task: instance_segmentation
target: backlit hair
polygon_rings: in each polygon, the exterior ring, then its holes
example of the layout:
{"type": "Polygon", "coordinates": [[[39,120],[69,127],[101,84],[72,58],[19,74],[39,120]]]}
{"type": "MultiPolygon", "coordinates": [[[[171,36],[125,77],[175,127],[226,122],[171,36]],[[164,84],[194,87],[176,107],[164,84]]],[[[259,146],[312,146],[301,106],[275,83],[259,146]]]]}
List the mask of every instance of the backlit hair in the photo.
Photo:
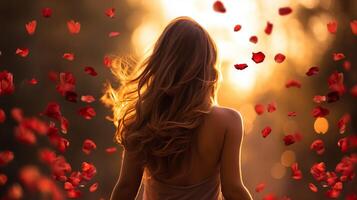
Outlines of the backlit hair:
{"type": "Polygon", "coordinates": [[[144,61],[130,67],[121,58],[111,70],[121,83],[118,89],[113,89],[110,84],[101,100],[112,107],[114,112],[114,122],[118,128],[115,134],[115,140],[127,150],[134,153],[142,163],[154,175],[171,177],[176,175],[174,170],[181,166],[182,161],[189,158],[194,143],[194,139],[198,129],[202,123],[205,116],[216,103],[216,97],[219,72],[216,68],[217,53],[216,46],[206,30],[189,17],[180,17],[171,21],[166,27],[155,44],[151,54],[144,61]]]}

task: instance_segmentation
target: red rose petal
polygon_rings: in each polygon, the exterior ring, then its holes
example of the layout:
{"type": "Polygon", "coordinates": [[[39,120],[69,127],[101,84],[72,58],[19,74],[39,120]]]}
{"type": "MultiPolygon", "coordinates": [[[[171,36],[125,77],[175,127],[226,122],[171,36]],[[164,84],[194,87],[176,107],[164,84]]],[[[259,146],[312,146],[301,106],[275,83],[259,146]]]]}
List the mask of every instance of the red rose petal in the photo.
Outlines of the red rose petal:
{"type": "Polygon", "coordinates": [[[331,34],[335,34],[337,31],[337,25],[338,25],[337,21],[332,21],[328,23],[327,24],[327,29],[331,34]]]}
{"type": "Polygon", "coordinates": [[[68,140],[64,138],[59,138],[57,142],[57,146],[56,146],[58,150],[62,153],[64,153],[68,148],[70,144],[68,140]]]}
{"type": "Polygon", "coordinates": [[[57,86],[56,84],[56,89],[62,96],[66,96],[67,93],[68,95],[68,92],[74,92],[75,88],[76,80],[73,74],[69,72],[63,72],[59,73],[59,80],[57,86]]]}
{"type": "Polygon", "coordinates": [[[23,57],[27,57],[29,53],[29,49],[27,48],[17,48],[15,53],[20,56],[23,57]]]}
{"type": "Polygon", "coordinates": [[[337,144],[341,151],[341,152],[345,153],[346,152],[349,150],[349,145],[348,138],[347,137],[339,139],[337,144]]]}
{"type": "Polygon", "coordinates": [[[236,26],[235,24],[234,31],[237,32],[241,30],[241,25],[237,24],[236,26]]]}
{"type": "Polygon", "coordinates": [[[341,192],[342,191],[336,190],[330,189],[332,190],[328,190],[326,193],[326,196],[329,198],[335,199],[338,198],[341,192]]]}
{"type": "Polygon", "coordinates": [[[309,189],[314,192],[318,192],[318,188],[312,183],[309,183],[309,189]]]}
{"type": "Polygon", "coordinates": [[[85,95],[81,96],[81,101],[88,103],[91,103],[95,101],[95,98],[91,95],[85,95]]]}
{"type": "Polygon", "coordinates": [[[329,92],[326,96],[327,100],[328,103],[332,103],[338,101],[340,97],[339,93],[336,91],[331,91],[333,92],[329,92]]]}
{"type": "Polygon", "coordinates": [[[51,17],[52,13],[52,9],[47,7],[45,8],[43,8],[42,11],[42,16],[46,18],[47,18],[51,17]]]}
{"type": "Polygon", "coordinates": [[[256,104],[255,106],[255,110],[258,115],[259,115],[263,114],[265,109],[264,105],[260,104],[256,104]]]}
{"type": "Polygon", "coordinates": [[[351,115],[348,113],[345,114],[340,118],[338,122],[339,131],[342,135],[346,130],[346,128],[347,124],[351,121],[351,115]]]}
{"type": "Polygon", "coordinates": [[[18,127],[15,129],[14,136],[15,134],[15,139],[20,143],[28,145],[35,145],[37,143],[37,139],[33,132],[23,127],[18,127]]]}
{"type": "Polygon", "coordinates": [[[279,15],[283,16],[286,15],[290,14],[292,11],[293,10],[289,7],[281,7],[283,8],[279,8],[279,15]]]}
{"type": "Polygon", "coordinates": [[[39,170],[36,166],[30,165],[26,165],[28,166],[21,167],[18,174],[19,178],[19,179],[26,188],[30,188],[34,187],[41,177],[41,175],[39,170]]]}
{"type": "MultiPolygon", "coordinates": [[[[357,155],[355,154],[350,155],[352,156],[344,156],[338,164],[336,165],[335,170],[336,173],[341,174],[340,180],[346,182],[354,179],[355,173],[354,166],[356,162],[357,164],[357,155]]],[[[342,185],[338,184],[337,186],[336,184],[339,180],[338,181],[337,176],[333,176],[335,177],[331,177],[332,181],[330,179],[329,184],[330,186],[333,185],[332,189],[340,190],[342,189],[342,185]]],[[[357,137],[355,135],[354,138],[354,147],[355,149],[357,145],[356,144],[357,137]]],[[[345,152],[349,149],[346,149],[346,150],[342,152],[345,152]]],[[[354,136],[350,136],[348,137],[352,137],[354,136]]],[[[351,145],[352,143],[348,144],[351,145]]]]}
{"type": "Polygon", "coordinates": [[[81,24],[78,22],[73,21],[75,20],[71,20],[67,22],[67,26],[68,30],[71,34],[78,34],[80,32],[81,24]]]}
{"type": "Polygon", "coordinates": [[[29,35],[33,35],[35,32],[37,24],[37,22],[38,21],[34,20],[29,22],[25,25],[26,30],[29,35]]]}
{"type": "Polygon", "coordinates": [[[254,35],[255,36],[251,36],[249,40],[250,42],[256,44],[258,41],[258,37],[254,35]]]}
{"type": "Polygon", "coordinates": [[[336,189],[341,185],[337,185],[335,184],[339,181],[337,176],[335,172],[326,172],[326,181],[329,186],[332,186],[332,189],[336,189]],[[335,187],[336,186],[338,187],[335,187]]]}
{"type": "Polygon", "coordinates": [[[226,11],[226,9],[224,5],[221,1],[215,1],[213,5],[213,10],[220,13],[225,13],[226,11]]]}
{"type": "Polygon", "coordinates": [[[316,181],[321,181],[325,179],[326,177],[326,168],[324,162],[319,162],[321,163],[316,163],[311,167],[310,172],[313,176],[316,181]]]}
{"type": "Polygon", "coordinates": [[[72,53],[64,53],[63,56],[63,58],[67,60],[72,61],[74,60],[74,54],[72,53]]]}
{"type": "Polygon", "coordinates": [[[271,194],[273,193],[269,194],[266,194],[263,198],[263,200],[278,200],[278,199],[275,194],[271,194]]]}
{"type": "Polygon", "coordinates": [[[2,186],[6,184],[7,180],[8,180],[6,175],[5,174],[1,174],[0,172],[0,186],[2,186]]]}
{"type": "Polygon", "coordinates": [[[108,35],[108,37],[115,37],[120,35],[120,32],[110,32],[108,35]]]}
{"type": "Polygon", "coordinates": [[[351,194],[347,194],[345,200],[357,200],[357,194],[353,193],[349,193],[351,194]]]}
{"type": "Polygon", "coordinates": [[[299,171],[298,164],[299,163],[293,163],[291,166],[292,174],[292,178],[296,180],[298,180],[302,179],[302,173],[300,169],[299,171]]]}
{"type": "Polygon", "coordinates": [[[71,166],[68,162],[66,162],[65,158],[62,156],[57,156],[53,162],[50,165],[52,171],[52,175],[56,178],[60,180],[65,181],[67,180],[66,174],[72,171],[71,166]]]}
{"type": "Polygon", "coordinates": [[[340,196],[342,189],[342,182],[336,182],[332,188],[326,192],[326,196],[330,198],[338,198],[340,196]]]}
{"type": "Polygon", "coordinates": [[[14,153],[11,151],[6,150],[4,151],[0,151],[0,166],[4,166],[11,162],[14,158],[14,153]]]}
{"type": "Polygon", "coordinates": [[[346,60],[346,61],[343,62],[343,67],[346,71],[350,71],[351,67],[351,62],[346,60]]]}
{"type": "Polygon", "coordinates": [[[96,191],[98,187],[98,183],[97,182],[93,184],[89,187],[89,191],[91,192],[95,192],[96,191]]]}
{"type": "Polygon", "coordinates": [[[290,135],[285,135],[283,138],[284,144],[287,146],[295,143],[296,142],[295,139],[294,135],[288,134],[290,135]]]}
{"type": "Polygon", "coordinates": [[[268,126],[264,128],[261,132],[261,133],[264,138],[268,136],[271,132],[272,130],[270,126],[268,126]]]}
{"type": "Polygon", "coordinates": [[[64,189],[67,190],[73,190],[74,188],[73,184],[71,182],[67,182],[67,180],[64,184],[64,189]]]}
{"type": "Polygon", "coordinates": [[[114,18],[115,14],[115,8],[109,8],[105,10],[105,15],[109,17],[110,18],[114,18]]]}
{"type": "MultiPolygon", "coordinates": [[[[357,148],[357,135],[349,135],[351,136],[347,136],[348,142],[349,142],[349,146],[352,148],[357,148]]],[[[357,161],[356,159],[355,161],[357,161]]]]}
{"type": "Polygon", "coordinates": [[[26,82],[31,85],[35,85],[38,84],[38,80],[34,78],[31,79],[26,82]]]}
{"type": "Polygon", "coordinates": [[[267,110],[269,113],[274,112],[277,108],[277,106],[275,102],[272,102],[267,105],[267,110]]]}
{"type": "Polygon", "coordinates": [[[57,82],[59,78],[59,74],[57,72],[51,71],[49,72],[48,73],[48,78],[53,82],[57,82]]]}
{"type": "Polygon", "coordinates": [[[3,123],[6,119],[6,115],[4,110],[0,108],[0,123],[3,123]]]}
{"type": "Polygon", "coordinates": [[[117,148],[115,147],[109,147],[105,149],[106,153],[110,153],[108,154],[113,153],[117,151],[117,148]]]}
{"type": "Polygon", "coordinates": [[[290,117],[294,117],[298,114],[296,112],[292,111],[290,112],[288,112],[288,116],[290,117]]]}
{"type": "Polygon", "coordinates": [[[16,121],[19,122],[21,122],[22,121],[24,117],[23,118],[23,113],[21,109],[17,108],[12,108],[11,113],[12,118],[16,121]]]}
{"type": "Polygon", "coordinates": [[[92,76],[97,76],[98,74],[93,67],[88,66],[84,68],[85,73],[86,73],[92,76]]]}
{"type": "Polygon", "coordinates": [[[112,67],[112,59],[108,56],[104,56],[103,62],[105,66],[105,67],[110,68],[112,67]]]}
{"type": "Polygon", "coordinates": [[[51,164],[56,158],[56,153],[53,151],[49,149],[41,149],[38,154],[39,158],[40,161],[45,163],[47,164],[51,164]]]}
{"type": "Polygon", "coordinates": [[[319,71],[319,67],[311,67],[306,73],[307,76],[312,76],[318,74],[319,71]]]}
{"type": "Polygon", "coordinates": [[[321,117],[323,117],[329,114],[329,110],[324,108],[320,106],[316,106],[312,111],[312,114],[314,118],[321,117]]]}
{"type": "Polygon", "coordinates": [[[15,183],[9,187],[7,191],[7,195],[8,199],[13,199],[15,200],[22,199],[23,195],[23,189],[20,184],[16,183],[15,183]]]}
{"type": "Polygon", "coordinates": [[[296,142],[298,142],[302,140],[302,135],[298,132],[297,132],[293,134],[294,137],[296,142]]]}
{"type": "Polygon", "coordinates": [[[69,122],[70,121],[66,120],[68,119],[62,116],[60,119],[60,125],[62,133],[66,134],[68,130],[69,122]]]}
{"type": "Polygon", "coordinates": [[[260,52],[254,53],[253,51],[252,56],[252,60],[256,63],[258,64],[259,63],[263,62],[265,58],[265,57],[264,53],[260,52]]]}
{"type": "Polygon", "coordinates": [[[327,101],[326,100],[326,96],[317,95],[313,97],[313,100],[315,103],[319,103],[327,101]]]}
{"type": "Polygon", "coordinates": [[[234,67],[239,70],[242,70],[248,67],[248,65],[244,63],[240,64],[235,64],[234,67]]]}
{"type": "MultiPolygon", "coordinates": [[[[351,88],[350,92],[352,96],[357,97],[357,84],[355,85],[351,88]]],[[[1,94],[1,93],[0,92],[0,94],[1,94]]]]}
{"type": "Polygon", "coordinates": [[[264,183],[260,183],[256,186],[255,191],[258,193],[264,190],[266,186],[266,184],[264,183]]]}
{"type": "Polygon", "coordinates": [[[96,113],[94,109],[95,108],[93,108],[90,106],[86,106],[78,110],[78,113],[83,117],[88,120],[92,119],[95,115],[96,117],[96,113]]]}
{"type": "Polygon", "coordinates": [[[285,59],[286,58],[285,55],[284,55],[280,53],[279,53],[275,55],[274,59],[276,63],[282,63],[285,59]]]}
{"type": "Polygon", "coordinates": [[[350,22],[350,24],[351,30],[354,35],[357,35],[357,20],[354,20],[350,22]]]}
{"type": "Polygon", "coordinates": [[[344,94],[346,89],[345,90],[344,81],[344,77],[343,73],[340,73],[336,71],[335,71],[328,77],[328,81],[329,89],[332,91],[338,92],[339,95],[343,95],[344,94]]]}
{"type": "Polygon", "coordinates": [[[4,71],[0,71],[0,96],[5,94],[8,95],[13,94],[15,88],[13,80],[13,74],[5,70],[4,71]]]}
{"type": "Polygon", "coordinates": [[[285,85],[286,88],[296,87],[297,88],[301,88],[302,85],[301,84],[298,80],[288,80],[285,85]]]}
{"type": "Polygon", "coordinates": [[[60,109],[60,105],[58,103],[54,102],[49,102],[51,103],[48,103],[46,108],[44,112],[41,114],[43,114],[49,117],[57,120],[61,120],[62,115],[60,109]]]}
{"type": "Polygon", "coordinates": [[[82,172],[82,177],[83,179],[88,181],[91,180],[96,173],[97,171],[96,172],[96,167],[91,163],[83,162],[81,166],[82,172]]]}
{"type": "Polygon", "coordinates": [[[96,145],[92,140],[88,139],[86,139],[83,143],[82,147],[82,151],[86,154],[88,155],[90,154],[92,150],[96,149],[96,145]]]}
{"type": "Polygon", "coordinates": [[[332,54],[333,58],[334,61],[338,61],[344,59],[345,57],[346,56],[342,53],[334,53],[332,54]]]}
{"type": "Polygon", "coordinates": [[[314,141],[313,142],[310,146],[310,149],[316,151],[316,152],[318,155],[322,155],[325,151],[324,142],[322,140],[318,139],[314,141]]]}
{"type": "Polygon", "coordinates": [[[268,35],[270,35],[272,32],[273,28],[273,24],[268,21],[265,28],[264,32],[268,35]]]}
{"type": "Polygon", "coordinates": [[[71,190],[67,191],[67,197],[70,198],[79,198],[81,195],[81,191],[77,190],[71,190]]]}

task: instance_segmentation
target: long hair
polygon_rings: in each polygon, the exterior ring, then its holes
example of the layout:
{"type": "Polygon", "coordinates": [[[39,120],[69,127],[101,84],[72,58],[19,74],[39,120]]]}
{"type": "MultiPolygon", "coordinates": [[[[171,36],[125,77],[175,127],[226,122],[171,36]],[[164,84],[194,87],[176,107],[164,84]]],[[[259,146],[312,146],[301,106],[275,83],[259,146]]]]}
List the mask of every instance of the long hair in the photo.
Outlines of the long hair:
{"type": "Polygon", "coordinates": [[[194,139],[198,129],[202,123],[205,116],[210,110],[213,105],[217,104],[216,97],[218,86],[219,72],[216,68],[217,53],[216,46],[206,30],[202,28],[199,24],[189,17],[179,17],[170,22],[159,37],[150,55],[140,63],[130,67],[131,63],[125,63],[122,58],[111,70],[118,79],[121,86],[116,90],[109,86],[101,100],[113,107],[114,115],[114,122],[117,127],[114,139],[127,151],[133,152],[147,169],[148,168],[151,174],[165,177],[175,177],[175,169],[181,165],[182,161],[190,157],[194,139]]]}

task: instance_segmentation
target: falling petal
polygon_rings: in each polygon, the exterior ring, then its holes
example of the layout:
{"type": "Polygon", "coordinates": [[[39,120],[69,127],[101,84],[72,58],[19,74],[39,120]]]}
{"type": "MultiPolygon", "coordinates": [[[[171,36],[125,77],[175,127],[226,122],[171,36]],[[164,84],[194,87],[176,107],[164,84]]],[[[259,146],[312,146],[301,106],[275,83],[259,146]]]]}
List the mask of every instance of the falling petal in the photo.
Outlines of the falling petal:
{"type": "Polygon", "coordinates": [[[220,13],[225,13],[226,11],[226,9],[224,5],[221,1],[215,1],[213,5],[213,10],[220,13]]]}

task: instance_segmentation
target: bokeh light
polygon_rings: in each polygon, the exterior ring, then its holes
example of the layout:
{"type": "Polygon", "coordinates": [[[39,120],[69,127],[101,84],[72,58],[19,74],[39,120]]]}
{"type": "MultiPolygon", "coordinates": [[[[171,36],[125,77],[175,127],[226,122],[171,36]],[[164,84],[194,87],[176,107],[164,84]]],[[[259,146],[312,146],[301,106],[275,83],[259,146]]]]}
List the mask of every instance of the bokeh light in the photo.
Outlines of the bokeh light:
{"type": "Polygon", "coordinates": [[[283,178],[286,173],[286,167],[284,166],[280,163],[275,163],[271,169],[271,176],[276,179],[280,179],[283,178]]]}
{"type": "Polygon", "coordinates": [[[314,125],[314,129],[317,134],[323,134],[327,133],[329,125],[327,119],[323,117],[319,117],[315,120],[314,125]]]}
{"type": "Polygon", "coordinates": [[[295,152],[291,150],[287,150],[283,152],[281,156],[281,164],[286,167],[290,167],[292,163],[294,163],[296,160],[295,152]]]}

